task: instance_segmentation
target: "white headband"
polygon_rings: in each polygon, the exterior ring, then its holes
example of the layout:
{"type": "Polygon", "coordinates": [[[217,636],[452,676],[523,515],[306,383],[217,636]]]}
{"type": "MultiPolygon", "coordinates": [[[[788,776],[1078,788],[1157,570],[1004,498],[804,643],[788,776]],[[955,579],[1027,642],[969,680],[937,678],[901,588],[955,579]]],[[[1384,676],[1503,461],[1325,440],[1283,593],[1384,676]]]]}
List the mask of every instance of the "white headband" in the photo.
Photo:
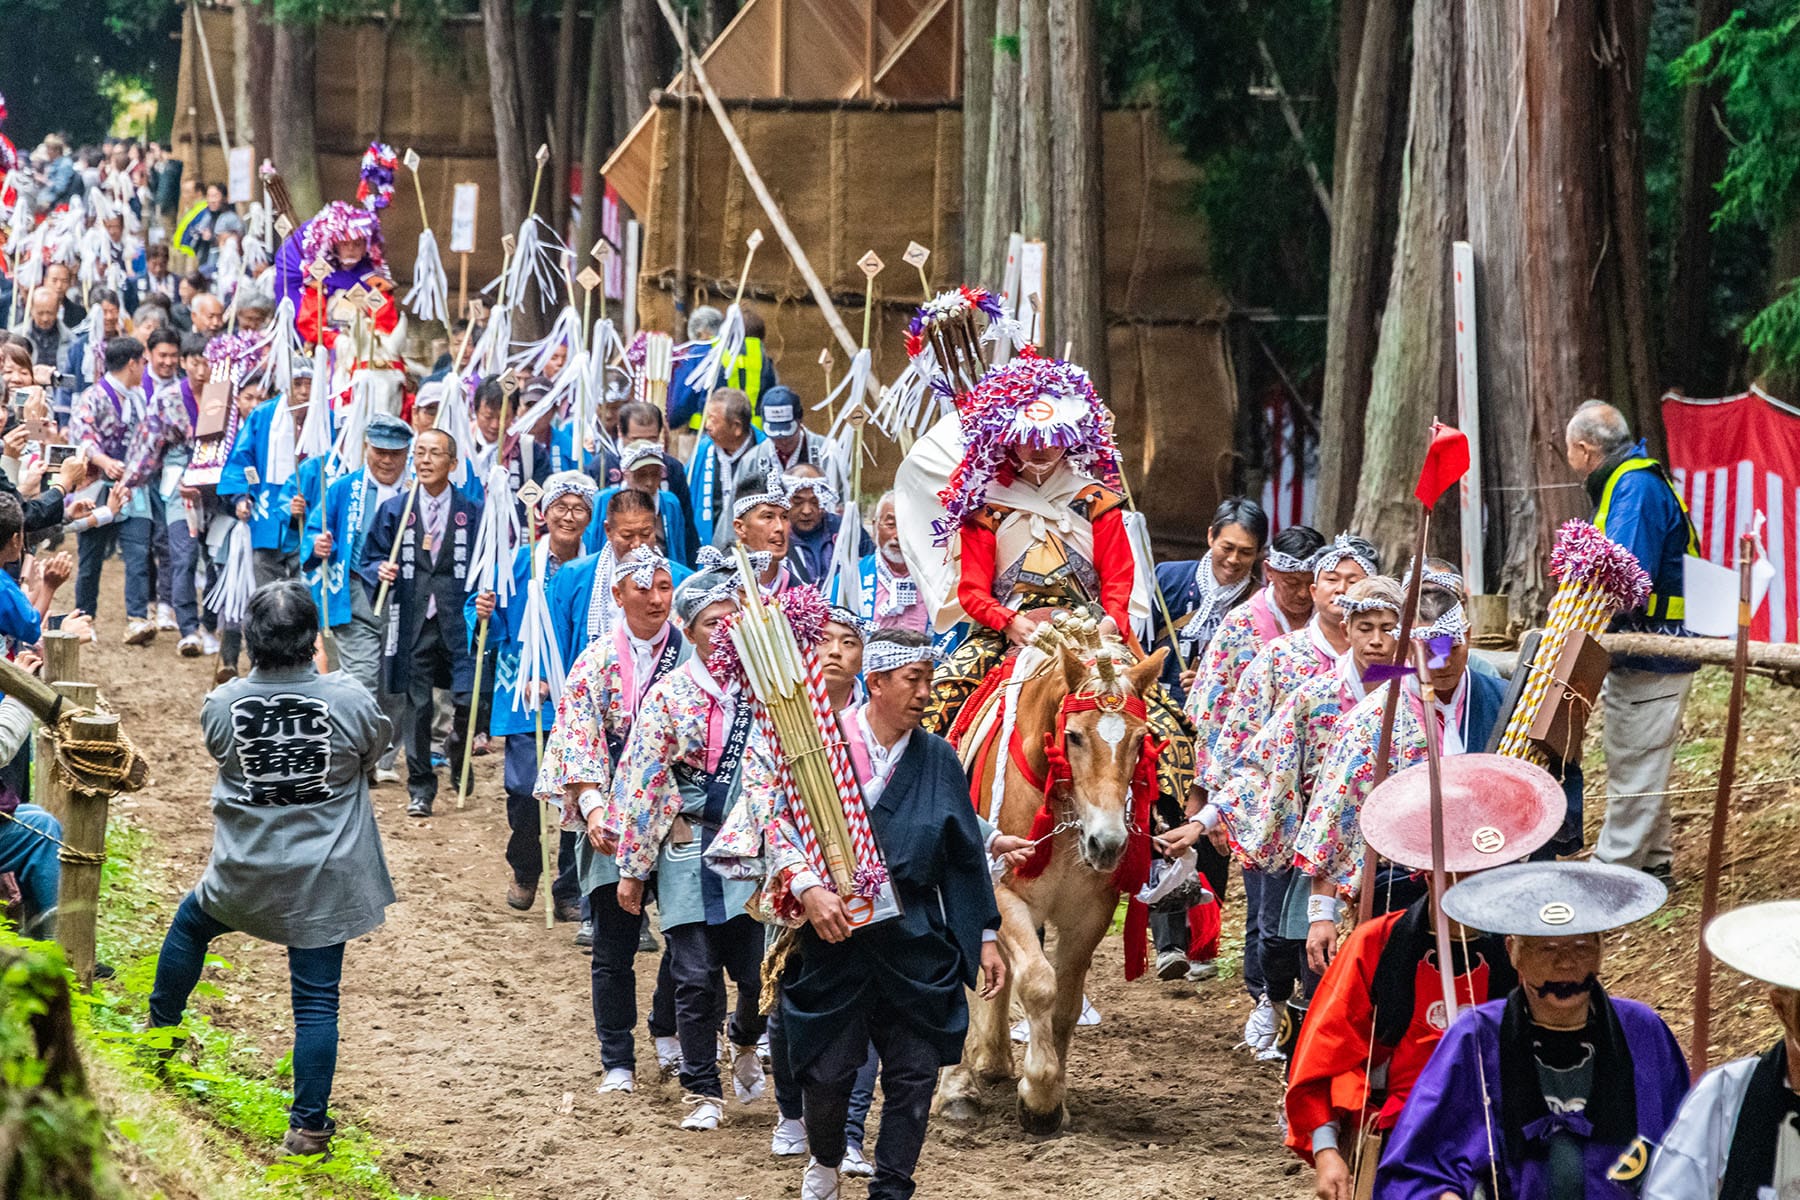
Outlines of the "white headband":
{"type": "Polygon", "coordinates": [[[1429,625],[1414,629],[1411,635],[1414,640],[1427,641],[1440,637],[1449,637],[1455,644],[1461,644],[1467,641],[1468,623],[1462,605],[1458,603],[1447,610],[1429,625]]]}
{"type": "Polygon", "coordinates": [[[653,462],[660,467],[665,466],[660,443],[648,440],[641,440],[625,446],[621,453],[621,469],[628,472],[640,466],[653,462]]]}
{"type": "Polygon", "coordinates": [[[737,498],[733,508],[733,520],[739,519],[759,505],[770,504],[785,510],[791,506],[790,495],[784,478],[779,471],[771,470],[767,474],[762,492],[737,498]]]}
{"type": "Polygon", "coordinates": [[[658,571],[671,573],[669,561],[647,545],[639,545],[615,565],[612,582],[616,585],[627,578],[639,589],[647,590],[654,586],[655,576],[658,571]]]}
{"type": "Polygon", "coordinates": [[[1396,602],[1380,596],[1370,596],[1354,599],[1345,595],[1336,597],[1335,602],[1338,608],[1346,617],[1370,611],[1383,610],[1394,612],[1398,616],[1400,612],[1400,605],[1396,602]]]}
{"type": "Polygon", "coordinates": [[[1288,573],[1310,572],[1313,564],[1313,557],[1301,558],[1295,557],[1278,550],[1270,549],[1266,561],[1266,566],[1271,570],[1288,573]]]}
{"type": "Polygon", "coordinates": [[[914,646],[883,638],[877,637],[865,642],[863,661],[864,674],[892,671],[920,661],[934,665],[939,659],[939,654],[935,646],[930,643],[922,646],[914,646]]]}
{"type": "Polygon", "coordinates": [[[784,474],[782,478],[786,497],[790,505],[797,494],[803,491],[812,491],[820,505],[827,507],[835,506],[838,499],[834,490],[821,478],[800,477],[784,474]]]}
{"type": "Polygon", "coordinates": [[[1340,533],[1333,542],[1314,556],[1311,566],[1315,576],[1334,569],[1346,558],[1356,561],[1369,575],[1380,573],[1378,565],[1365,548],[1359,545],[1346,533],[1340,533]]]}
{"type": "Polygon", "coordinates": [[[545,480],[538,510],[544,513],[556,500],[573,494],[586,502],[591,512],[598,489],[592,478],[583,472],[570,470],[552,474],[545,480]]]}
{"type": "MultiPolygon", "coordinates": [[[[696,558],[696,568],[702,573],[712,571],[735,572],[736,561],[734,556],[708,544],[700,549],[696,558]]],[[[774,558],[770,551],[746,551],[747,555],[755,572],[759,575],[770,566],[774,558]]]]}

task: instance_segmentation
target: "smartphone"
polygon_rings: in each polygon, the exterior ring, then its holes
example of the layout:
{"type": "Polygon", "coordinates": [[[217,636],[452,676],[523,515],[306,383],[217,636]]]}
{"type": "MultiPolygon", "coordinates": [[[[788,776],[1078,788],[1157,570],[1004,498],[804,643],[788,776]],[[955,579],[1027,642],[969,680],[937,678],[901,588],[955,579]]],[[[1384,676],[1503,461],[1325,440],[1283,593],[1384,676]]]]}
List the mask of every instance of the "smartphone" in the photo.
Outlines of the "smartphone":
{"type": "Polygon", "coordinates": [[[54,372],[51,377],[51,387],[60,390],[74,391],[80,388],[80,382],[74,374],[66,372],[54,372]]]}
{"type": "Polygon", "coordinates": [[[46,447],[46,460],[47,468],[53,471],[59,468],[64,462],[78,453],[78,447],[68,444],[55,444],[46,447]]]}

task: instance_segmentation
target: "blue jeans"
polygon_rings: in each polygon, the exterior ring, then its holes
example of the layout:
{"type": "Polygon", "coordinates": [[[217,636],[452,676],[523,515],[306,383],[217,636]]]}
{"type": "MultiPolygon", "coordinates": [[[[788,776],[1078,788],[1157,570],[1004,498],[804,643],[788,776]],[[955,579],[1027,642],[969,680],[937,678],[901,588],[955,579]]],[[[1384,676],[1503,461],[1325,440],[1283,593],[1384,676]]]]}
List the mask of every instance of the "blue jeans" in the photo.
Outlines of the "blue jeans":
{"type": "Polygon", "coordinates": [[[76,608],[96,616],[102,565],[116,546],[125,563],[125,606],[128,619],[142,619],[148,616],[151,596],[150,554],[153,523],[149,517],[136,517],[118,521],[77,535],[78,564],[75,597],[76,608]]]}
{"type": "MultiPolygon", "coordinates": [[[[336,1128],[327,1111],[337,1056],[339,992],[345,944],[311,948],[288,947],[295,1038],[292,1057],[294,1102],[290,1110],[291,1127],[328,1133],[336,1128]]],[[[161,949],[150,1004],[151,1027],[175,1026],[181,1022],[187,1000],[199,980],[210,941],[234,930],[205,913],[190,892],[181,902],[161,949]]]]}
{"type": "Polygon", "coordinates": [[[57,904],[60,882],[60,864],[57,845],[39,834],[61,837],[61,828],[55,817],[38,805],[21,803],[10,820],[0,819],[0,873],[11,873],[16,877],[22,896],[27,923],[54,908],[57,904]]]}
{"type": "Polygon", "coordinates": [[[180,632],[183,637],[197,633],[200,627],[199,596],[197,592],[195,574],[201,543],[191,531],[184,515],[169,521],[167,526],[168,560],[172,605],[176,613],[180,632]]]}

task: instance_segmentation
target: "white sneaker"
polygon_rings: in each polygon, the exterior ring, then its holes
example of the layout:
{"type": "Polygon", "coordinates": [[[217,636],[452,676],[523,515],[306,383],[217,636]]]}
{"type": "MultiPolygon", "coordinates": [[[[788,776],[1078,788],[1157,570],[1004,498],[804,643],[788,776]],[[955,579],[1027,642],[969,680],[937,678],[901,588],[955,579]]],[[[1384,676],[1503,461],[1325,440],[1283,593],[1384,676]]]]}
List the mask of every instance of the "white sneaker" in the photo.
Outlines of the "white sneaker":
{"type": "Polygon", "coordinates": [[[735,1046],[732,1064],[732,1075],[734,1092],[739,1103],[747,1105],[761,1098],[766,1089],[766,1076],[756,1046],[735,1046]]]}
{"type": "Polygon", "coordinates": [[[1190,965],[1186,955],[1181,950],[1166,950],[1158,953],[1156,959],[1156,977],[1164,981],[1173,981],[1183,978],[1189,971],[1190,965]]]}
{"type": "Polygon", "coordinates": [[[204,652],[201,639],[196,635],[191,634],[181,638],[177,645],[179,656],[186,658],[193,658],[200,657],[204,652]]]}
{"type": "Polygon", "coordinates": [[[1273,1047],[1277,1031],[1275,1014],[1272,1006],[1266,996],[1258,999],[1257,1005],[1246,1021],[1243,1044],[1259,1054],[1273,1047]]]}
{"type": "Polygon", "coordinates": [[[1258,1051],[1255,1056],[1257,1061],[1261,1062],[1284,1063],[1288,1056],[1272,1044],[1266,1048],[1258,1051]]]}
{"type": "Polygon", "coordinates": [[[800,1119],[780,1118],[774,1129],[771,1141],[771,1154],[778,1157],[790,1157],[806,1153],[808,1146],[804,1125],[800,1119]]]}
{"type": "Polygon", "coordinates": [[[674,1074],[679,1072],[682,1061],[680,1042],[676,1036],[654,1038],[655,1052],[660,1070],[666,1074],[674,1074]]]}
{"type": "Polygon", "coordinates": [[[852,1143],[847,1143],[845,1153],[840,1165],[840,1171],[842,1175],[860,1178],[871,1178],[874,1174],[875,1167],[864,1155],[860,1147],[852,1143]]]}
{"type": "Polygon", "coordinates": [[[1217,977],[1218,972],[1216,963],[1209,961],[1198,961],[1190,964],[1187,974],[1187,981],[1193,983],[1203,982],[1217,977]]]}
{"type": "Polygon", "coordinates": [[[1014,1043],[1028,1044],[1030,1040],[1030,1029],[1028,1020],[1022,1018],[1013,1025],[1011,1031],[1011,1038],[1014,1043]]]}
{"type": "Polygon", "coordinates": [[[178,631],[179,626],[176,614],[172,606],[167,604],[160,603],[156,605],[155,626],[160,631],[178,631]]]}
{"type": "Polygon", "coordinates": [[[1084,994],[1082,1004],[1082,1008],[1077,1021],[1077,1027],[1088,1027],[1100,1025],[1102,1018],[1098,1011],[1084,994]]]}
{"type": "Polygon", "coordinates": [[[126,645],[134,646],[147,645],[155,639],[157,629],[152,621],[140,617],[128,620],[123,640],[126,645]]]}
{"type": "Polygon", "coordinates": [[[625,1093],[633,1093],[635,1080],[633,1070],[628,1068],[613,1068],[607,1070],[596,1092],[603,1094],[616,1092],[625,1093]]]}
{"type": "Polygon", "coordinates": [[[220,642],[215,634],[202,628],[200,635],[201,645],[205,656],[211,657],[216,656],[220,653],[220,642]]]}
{"type": "Polygon", "coordinates": [[[814,1159],[809,1162],[804,1174],[800,1196],[801,1200],[840,1200],[839,1169],[825,1166],[814,1159]]]}
{"type": "Polygon", "coordinates": [[[398,771],[390,767],[385,768],[378,766],[373,773],[373,782],[377,785],[394,784],[401,782],[401,776],[398,771]]]}
{"type": "Polygon", "coordinates": [[[689,1094],[683,1097],[683,1103],[690,1105],[690,1110],[680,1123],[680,1128],[689,1131],[712,1131],[717,1129],[722,1117],[722,1103],[717,1099],[689,1094]]]}

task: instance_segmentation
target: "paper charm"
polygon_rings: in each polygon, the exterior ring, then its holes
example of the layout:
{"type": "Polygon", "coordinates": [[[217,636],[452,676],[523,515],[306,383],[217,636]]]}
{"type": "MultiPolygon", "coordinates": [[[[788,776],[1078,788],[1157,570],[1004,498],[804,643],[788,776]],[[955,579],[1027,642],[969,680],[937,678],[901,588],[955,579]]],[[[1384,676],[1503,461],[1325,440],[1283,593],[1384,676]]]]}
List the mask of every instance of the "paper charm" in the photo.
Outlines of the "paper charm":
{"type": "Polygon", "coordinates": [[[525,505],[528,510],[535,513],[538,503],[543,493],[539,484],[534,480],[527,480],[524,485],[519,488],[515,494],[518,501],[525,505]]]}
{"type": "Polygon", "coordinates": [[[421,161],[420,157],[415,150],[409,147],[405,152],[402,160],[405,167],[410,171],[416,174],[420,165],[421,161]]]}
{"type": "Polygon", "coordinates": [[[904,263],[921,269],[929,257],[931,252],[928,248],[913,240],[908,246],[903,256],[904,263]]]}
{"type": "Polygon", "coordinates": [[[285,240],[294,230],[293,223],[285,214],[281,214],[276,219],[274,228],[279,238],[285,240]]]}
{"type": "Polygon", "coordinates": [[[746,240],[746,246],[751,251],[755,251],[762,243],[764,239],[764,235],[760,228],[753,230],[746,240]]]}
{"type": "Polygon", "coordinates": [[[310,280],[315,284],[321,283],[326,276],[330,274],[330,270],[323,260],[316,260],[308,269],[307,274],[310,280]]]}
{"type": "Polygon", "coordinates": [[[885,264],[872,248],[856,262],[867,278],[872,279],[882,271],[885,264]]]}
{"type": "Polygon", "coordinates": [[[603,237],[595,243],[590,252],[590,257],[603,261],[606,256],[612,252],[611,244],[603,237]]]}
{"type": "Polygon", "coordinates": [[[534,157],[540,168],[548,162],[551,156],[550,150],[547,144],[541,144],[534,157]]]}
{"type": "Polygon", "coordinates": [[[602,282],[602,278],[599,273],[595,271],[593,267],[589,266],[584,269],[577,278],[582,287],[590,292],[599,287],[602,282]]]}
{"type": "Polygon", "coordinates": [[[827,347],[822,350],[818,360],[819,365],[829,371],[834,364],[834,359],[830,348],[827,347]]]}

